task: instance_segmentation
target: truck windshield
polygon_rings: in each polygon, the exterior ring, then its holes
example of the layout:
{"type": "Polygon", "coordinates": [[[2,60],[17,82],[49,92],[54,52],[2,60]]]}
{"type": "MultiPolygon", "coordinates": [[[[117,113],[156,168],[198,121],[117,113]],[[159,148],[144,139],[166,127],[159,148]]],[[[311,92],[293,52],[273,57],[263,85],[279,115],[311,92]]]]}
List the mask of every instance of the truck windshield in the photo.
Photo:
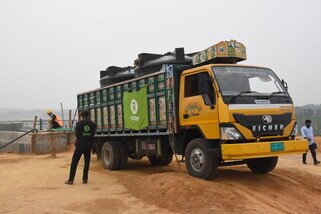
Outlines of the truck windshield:
{"type": "Polygon", "coordinates": [[[215,75],[222,94],[224,96],[231,96],[237,97],[242,96],[257,95],[278,96],[287,94],[282,85],[282,84],[275,74],[269,69],[264,68],[246,67],[236,67],[232,66],[220,67],[215,67],[214,65],[213,70],[215,75]]]}

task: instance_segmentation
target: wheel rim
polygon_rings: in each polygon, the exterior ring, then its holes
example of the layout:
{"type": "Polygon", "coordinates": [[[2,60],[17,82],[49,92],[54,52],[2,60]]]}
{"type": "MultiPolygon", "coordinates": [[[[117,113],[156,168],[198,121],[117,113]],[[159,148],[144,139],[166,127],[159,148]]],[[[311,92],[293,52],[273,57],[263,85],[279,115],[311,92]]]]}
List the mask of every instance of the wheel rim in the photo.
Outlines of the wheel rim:
{"type": "Polygon", "coordinates": [[[190,161],[192,168],[196,171],[201,171],[204,167],[205,159],[203,151],[198,148],[196,148],[192,150],[190,157],[190,161]]]}
{"type": "Polygon", "coordinates": [[[110,152],[109,148],[106,148],[104,152],[104,161],[107,166],[109,166],[111,161],[111,150],[110,152]]]}

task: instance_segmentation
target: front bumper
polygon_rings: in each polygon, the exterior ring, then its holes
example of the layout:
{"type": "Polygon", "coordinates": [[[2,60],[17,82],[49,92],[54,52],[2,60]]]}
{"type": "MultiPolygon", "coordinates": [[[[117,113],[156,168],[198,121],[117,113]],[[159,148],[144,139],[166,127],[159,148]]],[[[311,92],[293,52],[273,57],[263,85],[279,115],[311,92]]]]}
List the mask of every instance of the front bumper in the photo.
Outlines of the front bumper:
{"type": "Polygon", "coordinates": [[[300,140],[287,140],[283,141],[261,142],[242,143],[234,144],[222,144],[221,146],[222,160],[238,160],[255,158],[259,158],[277,156],[291,154],[300,154],[305,153],[308,149],[308,141],[304,139],[300,140]],[[283,147],[282,151],[278,150],[276,151],[272,151],[273,144],[277,144],[279,143],[283,143],[283,147]]]}

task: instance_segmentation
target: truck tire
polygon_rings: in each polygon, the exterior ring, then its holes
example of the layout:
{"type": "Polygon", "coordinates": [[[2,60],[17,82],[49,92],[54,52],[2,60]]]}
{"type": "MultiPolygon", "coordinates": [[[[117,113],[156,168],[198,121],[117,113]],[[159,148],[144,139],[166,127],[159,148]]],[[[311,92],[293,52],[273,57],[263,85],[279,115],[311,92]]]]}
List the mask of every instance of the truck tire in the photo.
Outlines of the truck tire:
{"type": "Polygon", "coordinates": [[[278,161],[278,157],[270,157],[266,158],[258,158],[246,160],[246,163],[248,167],[251,171],[256,173],[265,174],[273,170],[276,166],[278,161]]]}
{"type": "Polygon", "coordinates": [[[185,153],[185,163],[188,171],[191,176],[207,180],[213,178],[216,174],[219,163],[218,159],[219,158],[210,156],[208,149],[210,149],[210,145],[209,145],[208,141],[202,138],[196,138],[198,139],[194,139],[188,143],[185,153]]]}
{"type": "Polygon", "coordinates": [[[118,169],[120,160],[119,150],[117,144],[117,142],[107,142],[103,144],[101,152],[102,162],[103,166],[107,169],[113,170],[118,169]]]}
{"type": "Polygon", "coordinates": [[[119,150],[119,156],[120,156],[118,169],[125,169],[127,168],[128,160],[128,150],[127,145],[123,142],[117,142],[117,146],[119,150]]]}
{"type": "Polygon", "coordinates": [[[148,156],[148,158],[150,162],[153,166],[164,166],[170,164],[173,158],[173,152],[168,146],[168,149],[166,153],[167,154],[163,154],[159,156],[148,156]]]}

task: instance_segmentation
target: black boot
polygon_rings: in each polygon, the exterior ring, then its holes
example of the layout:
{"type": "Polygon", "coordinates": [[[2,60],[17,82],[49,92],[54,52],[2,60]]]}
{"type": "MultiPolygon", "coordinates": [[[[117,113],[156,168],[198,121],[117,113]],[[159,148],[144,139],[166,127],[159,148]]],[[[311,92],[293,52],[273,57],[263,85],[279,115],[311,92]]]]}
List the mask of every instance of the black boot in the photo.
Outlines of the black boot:
{"type": "Polygon", "coordinates": [[[73,181],[68,180],[64,183],[68,185],[73,185],[73,181]]]}
{"type": "Polygon", "coordinates": [[[313,156],[314,165],[316,165],[320,164],[320,160],[319,162],[316,157],[316,152],[313,148],[313,150],[311,150],[312,158],[313,156]]]}
{"type": "Polygon", "coordinates": [[[306,155],[308,154],[304,153],[302,157],[303,163],[303,164],[307,164],[306,159],[306,155]]]}

